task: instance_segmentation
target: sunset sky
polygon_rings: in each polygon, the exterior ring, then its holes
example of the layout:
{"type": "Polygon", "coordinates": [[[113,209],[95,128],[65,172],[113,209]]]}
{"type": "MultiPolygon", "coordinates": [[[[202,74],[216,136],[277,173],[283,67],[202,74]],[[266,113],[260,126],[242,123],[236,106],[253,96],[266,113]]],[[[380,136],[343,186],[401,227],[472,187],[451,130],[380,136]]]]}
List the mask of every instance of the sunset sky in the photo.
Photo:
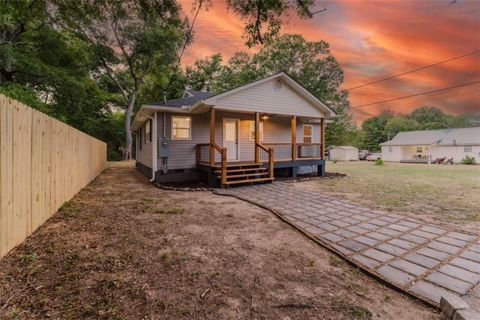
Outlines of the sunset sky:
{"type": "MultiPolygon", "coordinates": [[[[480,0],[471,1],[459,0],[451,5],[452,0],[410,1],[355,1],[316,1],[313,12],[327,7],[327,11],[316,15],[311,20],[300,20],[293,13],[286,17],[287,22],[282,26],[282,33],[301,33],[309,41],[324,40],[330,44],[333,54],[344,69],[345,81],[342,90],[372,81],[475,51],[480,49],[480,0]]],[[[354,118],[358,123],[385,110],[391,110],[398,113],[406,113],[420,106],[436,106],[448,113],[456,114],[468,112],[480,112],[480,84],[468,86],[398,101],[356,108],[361,105],[431,90],[439,89],[480,80],[480,54],[473,55],[401,77],[350,91],[350,99],[354,118]]],[[[236,51],[246,50],[242,36],[244,23],[232,13],[226,10],[225,0],[212,0],[212,7],[207,11],[201,11],[195,25],[194,43],[187,48],[182,65],[192,64],[196,60],[219,52],[227,59],[236,51]]],[[[181,0],[185,13],[192,17],[192,0],[181,0]]]]}

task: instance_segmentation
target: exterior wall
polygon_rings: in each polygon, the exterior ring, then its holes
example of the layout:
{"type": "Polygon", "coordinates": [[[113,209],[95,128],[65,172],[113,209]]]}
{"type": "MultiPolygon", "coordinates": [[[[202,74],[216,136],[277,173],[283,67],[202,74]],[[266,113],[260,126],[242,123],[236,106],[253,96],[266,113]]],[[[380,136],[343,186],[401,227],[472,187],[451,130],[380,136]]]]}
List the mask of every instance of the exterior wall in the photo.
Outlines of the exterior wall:
{"type": "Polygon", "coordinates": [[[141,132],[144,130],[145,124],[144,124],[137,134],[136,137],[137,146],[136,149],[137,153],[136,154],[136,161],[140,163],[149,168],[152,168],[152,145],[153,141],[145,143],[143,138],[143,134],[141,132]],[[140,148],[140,143],[141,145],[141,151],[140,148]]]}
{"type": "Polygon", "coordinates": [[[218,108],[237,110],[243,110],[251,112],[262,112],[275,114],[290,115],[293,113],[298,116],[315,117],[319,117],[323,115],[321,111],[316,108],[308,101],[282,81],[283,86],[280,90],[274,87],[274,79],[259,84],[222,98],[218,99],[217,104],[218,108]]]}
{"type": "Polygon", "coordinates": [[[403,159],[403,154],[402,147],[398,146],[382,146],[381,148],[382,160],[387,161],[398,162],[403,159]]]}
{"type": "Polygon", "coordinates": [[[358,150],[356,149],[351,150],[347,150],[339,148],[333,148],[329,150],[330,160],[347,161],[354,161],[358,160],[358,150]]]}
{"type": "Polygon", "coordinates": [[[416,153],[416,146],[391,146],[392,152],[389,151],[389,146],[382,146],[382,159],[386,161],[391,161],[412,160],[414,156],[420,154],[425,156],[429,156],[432,161],[438,158],[453,158],[455,162],[459,163],[467,155],[475,157],[477,162],[480,162],[480,146],[472,146],[472,152],[466,153],[464,151],[464,146],[427,146],[422,153],[416,153]]]}
{"type": "MultiPolygon", "coordinates": [[[[192,121],[191,136],[191,140],[171,140],[171,119],[172,115],[186,116],[185,114],[165,113],[158,113],[157,118],[158,139],[161,140],[164,135],[164,121],[163,117],[165,116],[165,134],[169,147],[169,154],[167,162],[167,170],[196,168],[196,159],[195,148],[197,144],[209,143],[210,131],[209,125],[210,117],[210,112],[201,114],[190,114],[192,121]]],[[[239,129],[239,161],[254,161],[254,141],[249,141],[249,135],[250,121],[254,121],[254,115],[252,114],[216,111],[216,126],[215,131],[217,144],[223,147],[223,118],[240,120],[239,129]]],[[[269,120],[264,121],[264,138],[262,142],[266,144],[271,143],[291,143],[291,130],[289,117],[272,116],[269,120]]],[[[320,143],[320,125],[317,123],[312,123],[313,127],[313,143],[320,143]]],[[[297,120],[297,143],[303,143],[303,131],[301,122],[297,120]]],[[[159,159],[158,169],[162,169],[161,162],[159,159]]],[[[220,160],[217,152],[217,161],[220,160]]],[[[151,157],[151,148],[149,156],[151,157]]]]}
{"type": "Polygon", "coordinates": [[[478,146],[472,146],[472,152],[467,152],[469,153],[464,152],[464,146],[438,146],[432,147],[431,153],[432,157],[432,160],[439,158],[447,157],[447,159],[453,158],[453,161],[458,163],[462,161],[463,158],[467,155],[475,157],[477,163],[480,163],[480,145],[478,146]]]}

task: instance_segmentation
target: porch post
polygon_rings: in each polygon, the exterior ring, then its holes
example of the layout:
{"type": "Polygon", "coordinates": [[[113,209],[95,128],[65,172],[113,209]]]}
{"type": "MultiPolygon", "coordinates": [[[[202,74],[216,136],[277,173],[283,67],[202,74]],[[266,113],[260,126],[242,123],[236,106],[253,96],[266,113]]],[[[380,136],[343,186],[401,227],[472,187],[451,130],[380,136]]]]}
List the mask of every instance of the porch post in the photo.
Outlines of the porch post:
{"type": "Polygon", "coordinates": [[[324,160],[325,160],[325,123],[324,118],[321,118],[320,126],[321,136],[321,140],[320,138],[321,144],[321,159],[324,160]]]}
{"type": "Polygon", "coordinates": [[[213,145],[215,144],[215,110],[212,106],[210,113],[210,165],[212,168],[215,164],[215,154],[213,145]]]}
{"type": "Polygon", "coordinates": [[[255,112],[255,163],[258,163],[259,161],[259,150],[258,146],[259,142],[259,132],[260,114],[257,112],[255,112]]]}
{"type": "Polygon", "coordinates": [[[292,161],[296,161],[296,156],[297,158],[296,152],[297,150],[296,145],[296,116],[291,116],[291,134],[292,152],[292,161]]]}

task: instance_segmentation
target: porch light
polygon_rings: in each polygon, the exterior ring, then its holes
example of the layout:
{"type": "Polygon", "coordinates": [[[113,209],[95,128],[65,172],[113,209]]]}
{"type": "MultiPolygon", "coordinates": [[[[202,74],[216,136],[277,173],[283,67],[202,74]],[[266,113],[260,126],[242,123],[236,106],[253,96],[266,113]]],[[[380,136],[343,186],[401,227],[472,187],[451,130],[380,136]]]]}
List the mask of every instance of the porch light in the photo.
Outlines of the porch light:
{"type": "Polygon", "coordinates": [[[260,117],[262,121],[265,121],[269,119],[269,118],[268,114],[262,114],[264,115],[260,115],[262,116],[260,117]]]}

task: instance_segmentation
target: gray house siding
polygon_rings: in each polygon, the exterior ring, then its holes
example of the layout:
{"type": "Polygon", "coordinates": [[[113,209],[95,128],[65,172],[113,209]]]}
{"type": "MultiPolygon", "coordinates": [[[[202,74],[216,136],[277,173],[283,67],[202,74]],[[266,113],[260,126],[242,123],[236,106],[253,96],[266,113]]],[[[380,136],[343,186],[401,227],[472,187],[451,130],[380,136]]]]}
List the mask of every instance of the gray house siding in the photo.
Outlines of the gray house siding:
{"type": "MultiPolygon", "coordinates": [[[[159,113],[157,115],[157,136],[160,142],[165,135],[169,147],[167,165],[168,170],[196,168],[196,154],[195,149],[197,144],[209,143],[210,130],[209,127],[210,113],[196,114],[188,114],[191,118],[191,140],[171,140],[171,119],[172,115],[185,116],[185,114],[179,113],[159,113]],[[166,125],[164,130],[164,121],[166,125]]],[[[249,139],[250,122],[255,120],[253,114],[216,111],[216,143],[221,146],[223,145],[223,119],[240,119],[239,132],[239,161],[254,161],[254,142],[249,139]]],[[[291,139],[290,117],[273,116],[264,123],[264,138],[262,143],[289,143],[291,139]]],[[[312,122],[313,130],[312,142],[316,143],[320,142],[320,125],[312,122]]],[[[303,135],[302,122],[297,121],[297,143],[303,143],[303,135]]],[[[150,150],[147,155],[147,149],[142,150],[141,155],[141,162],[146,165],[147,160],[143,160],[148,154],[151,160],[151,145],[150,150]]],[[[158,170],[163,168],[160,159],[158,165],[158,170]]],[[[217,161],[220,160],[217,152],[217,161]]]]}
{"type": "Polygon", "coordinates": [[[141,151],[139,144],[137,147],[137,153],[136,160],[140,163],[149,168],[152,168],[152,145],[153,141],[151,142],[144,142],[143,133],[142,133],[144,129],[145,125],[146,124],[144,124],[137,134],[137,143],[138,143],[140,138],[141,149],[141,151]],[[138,137],[139,135],[140,137],[139,139],[138,137]]]}

